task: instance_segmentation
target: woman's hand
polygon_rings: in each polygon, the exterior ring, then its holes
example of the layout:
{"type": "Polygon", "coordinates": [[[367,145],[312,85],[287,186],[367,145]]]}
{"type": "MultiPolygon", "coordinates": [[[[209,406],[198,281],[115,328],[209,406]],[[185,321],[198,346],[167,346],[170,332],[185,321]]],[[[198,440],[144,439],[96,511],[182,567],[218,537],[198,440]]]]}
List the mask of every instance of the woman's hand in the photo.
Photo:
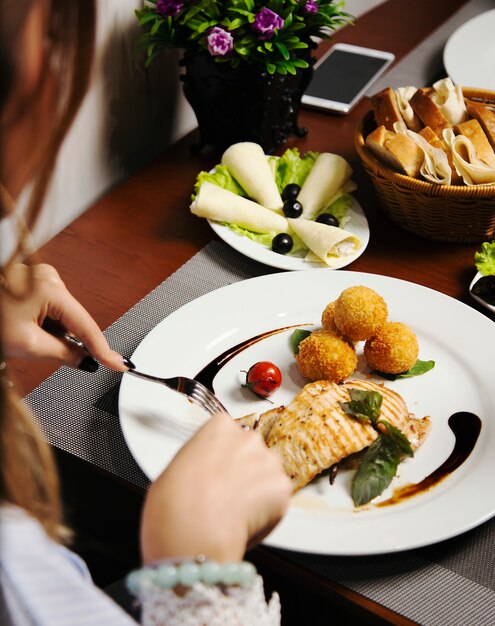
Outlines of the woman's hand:
{"type": "Polygon", "coordinates": [[[121,355],[111,350],[98,325],[84,308],[68,291],[56,270],[51,266],[44,264],[35,265],[30,267],[19,263],[11,266],[5,274],[6,285],[1,295],[1,309],[0,324],[6,356],[56,359],[70,366],[79,367],[88,371],[94,371],[98,366],[95,359],[113,370],[124,371],[125,367],[121,355]],[[42,327],[47,322],[56,323],[58,327],[70,333],[83,343],[86,349],[53,335],[42,327]]]}
{"type": "Polygon", "coordinates": [[[241,560],[246,551],[264,538],[278,523],[287,508],[292,490],[291,483],[275,453],[268,449],[258,432],[243,430],[225,414],[217,414],[211,418],[179,452],[167,468],[151,486],[146,498],[142,516],[141,537],[142,556],[145,563],[160,559],[202,554],[220,562],[241,560]]]}

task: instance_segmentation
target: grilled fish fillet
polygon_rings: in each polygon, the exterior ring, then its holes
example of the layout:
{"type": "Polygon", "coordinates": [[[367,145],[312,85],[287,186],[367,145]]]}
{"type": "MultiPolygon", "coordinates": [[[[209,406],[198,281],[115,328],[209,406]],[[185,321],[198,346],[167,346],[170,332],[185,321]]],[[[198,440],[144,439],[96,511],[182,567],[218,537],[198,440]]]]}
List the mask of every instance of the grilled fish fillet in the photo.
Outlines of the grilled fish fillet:
{"type": "Polygon", "coordinates": [[[308,483],[320,473],[345,458],[368,447],[376,438],[378,434],[371,424],[364,423],[345,414],[338,403],[350,401],[349,389],[354,388],[369,391],[378,391],[382,396],[381,417],[400,429],[408,438],[413,448],[418,447],[427,435],[430,425],[429,418],[417,419],[409,413],[403,398],[396,392],[384,386],[368,381],[354,380],[341,385],[323,380],[307,384],[288,405],[269,410],[258,417],[253,414],[237,420],[260,431],[268,447],[274,450],[280,458],[287,474],[293,482],[293,490],[296,491],[308,483]]]}

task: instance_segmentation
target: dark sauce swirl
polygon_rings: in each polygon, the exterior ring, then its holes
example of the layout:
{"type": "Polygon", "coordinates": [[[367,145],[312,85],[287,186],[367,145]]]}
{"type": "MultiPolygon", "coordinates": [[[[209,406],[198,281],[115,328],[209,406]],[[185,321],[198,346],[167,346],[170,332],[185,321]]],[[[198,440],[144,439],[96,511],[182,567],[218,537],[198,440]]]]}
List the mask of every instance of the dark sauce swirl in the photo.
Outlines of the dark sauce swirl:
{"type": "Polygon", "coordinates": [[[420,482],[416,484],[409,484],[395,490],[391,498],[377,504],[376,506],[387,506],[392,505],[430,489],[461,466],[469,456],[473,450],[480,434],[482,425],[480,418],[476,415],[470,412],[461,411],[454,414],[449,418],[448,423],[455,436],[455,445],[450,455],[445,462],[420,482]]]}
{"type": "Polygon", "coordinates": [[[225,364],[244,350],[270,336],[284,332],[293,328],[297,328],[303,326],[309,326],[313,324],[298,324],[271,330],[246,340],[230,348],[217,357],[204,367],[194,378],[213,392],[213,381],[215,377],[225,364]]]}

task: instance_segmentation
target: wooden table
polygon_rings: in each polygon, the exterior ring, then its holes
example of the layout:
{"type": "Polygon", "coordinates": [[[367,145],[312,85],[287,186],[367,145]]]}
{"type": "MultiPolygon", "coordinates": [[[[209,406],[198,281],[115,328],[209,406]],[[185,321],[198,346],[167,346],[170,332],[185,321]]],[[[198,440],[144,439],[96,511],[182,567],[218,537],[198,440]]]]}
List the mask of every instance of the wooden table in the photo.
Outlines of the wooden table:
{"type": "MultiPolygon", "coordinates": [[[[106,328],[165,278],[171,274],[214,237],[207,223],[192,216],[188,210],[193,185],[198,171],[211,168],[219,159],[216,153],[191,154],[191,145],[198,139],[194,131],[154,161],[114,188],[40,250],[40,259],[56,266],[70,290],[91,312],[102,328],[106,328]]],[[[403,231],[385,218],[379,208],[371,182],[364,172],[353,146],[353,134],[358,123],[370,105],[366,97],[349,115],[340,116],[302,109],[299,118],[300,124],[310,129],[306,138],[291,138],[282,148],[297,146],[302,150],[332,151],[342,155],[351,163],[358,188],[356,195],[367,213],[371,231],[371,240],[365,254],[347,269],[386,275],[420,283],[476,306],[466,292],[473,273],[473,256],[478,245],[447,244],[429,241],[403,231]]],[[[440,0],[432,4],[426,0],[413,3],[403,0],[389,0],[336,34],[333,40],[392,50],[398,61],[463,4],[464,0],[440,0]]],[[[14,361],[10,367],[22,393],[27,393],[54,371],[57,364],[14,361]]],[[[320,55],[329,44],[325,42],[316,51],[320,55]]]]}
{"type": "MultiPolygon", "coordinates": [[[[93,206],[41,249],[40,259],[56,266],[71,292],[88,308],[103,329],[107,327],[215,237],[206,222],[191,215],[188,208],[197,171],[211,168],[218,160],[219,155],[212,152],[192,155],[191,146],[197,138],[194,131],[168,150],[154,161],[111,190],[93,206]]],[[[359,121],[369,107],[369,99],[365,99],[346,117],[306,110],[301,110],[299,122],[310,130],[305,138],[291,138],[280,150],[297,145],[302,152],[309,150],[338,152],[351,163],[358,188],[356,194],[368,217],[371,233],[370,243],[365,253],[346,269],[386,275],[419,283],[454,297],[489,315],[469,297],[468,286],[474,274],[473,255],[480,245],[438,243],[412,235],[389,222],[380,210],[373,188],[358,159],[353,146],[353,134],[359,121]]],[[[427,1],[389,0],[336,34],[334,40],[391,50],[398,61],[402,58],[463,4],[464,0],[439,0],[433,3],[427,1]]],[[[371,623],[412,623],[384,608],[334,584],[324,583],[261,548],[257,554],[257,561],[274,574],[280,573],[304,587],[317,589],[318,593],[371,623]]],[[[27,394],[57,368],[57,364],[16,360],[10,363],[10,369],[20,393],[27,394]]],[[[318,48],[317,55],[321,54],[329,44],[325,43],[318,48]]]]}

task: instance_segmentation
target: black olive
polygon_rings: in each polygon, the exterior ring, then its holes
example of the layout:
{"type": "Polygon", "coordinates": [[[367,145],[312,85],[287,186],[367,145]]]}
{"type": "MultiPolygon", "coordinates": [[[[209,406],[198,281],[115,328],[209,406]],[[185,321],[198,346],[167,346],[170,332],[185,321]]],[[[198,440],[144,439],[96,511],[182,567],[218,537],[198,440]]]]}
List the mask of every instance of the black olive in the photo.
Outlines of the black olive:
{"type": "Polygon", "coordinates": [[[298,218],[302,214],[303,210],[301,203],[293,199],[289,199],[284,202],[283,207],[283,211],[287,218],[298,218]]]}
{"type": "Polygon", "coordinates": [[[277,253],[282,254],[286,254],[292,250],[293,244],[293,239],[289,234],[285,233],[280,233],[275,236],[272,241],[272,250],[277,253]]]}
{"type": "Polygon", "coordinates": [[[322,213],[317,217],[315,221],[319,223],[322,223],[327,225],[339,227],[339,221],[333,214],[327,213],[322,213]]]}
{"type": "Polygon", "coordinates": [[[282,192],[282,200],[296,199],[300,191],[300,186],[294,183],[293,183],[286,185],[286,186],[282,192]]]}
{"type": "Polygon", "coordinates": [[[479,278],[478,281],[472,286],[471,292],[487,303],[491,305],[495,305],[495,275],[489,275],[479,278]]]}

